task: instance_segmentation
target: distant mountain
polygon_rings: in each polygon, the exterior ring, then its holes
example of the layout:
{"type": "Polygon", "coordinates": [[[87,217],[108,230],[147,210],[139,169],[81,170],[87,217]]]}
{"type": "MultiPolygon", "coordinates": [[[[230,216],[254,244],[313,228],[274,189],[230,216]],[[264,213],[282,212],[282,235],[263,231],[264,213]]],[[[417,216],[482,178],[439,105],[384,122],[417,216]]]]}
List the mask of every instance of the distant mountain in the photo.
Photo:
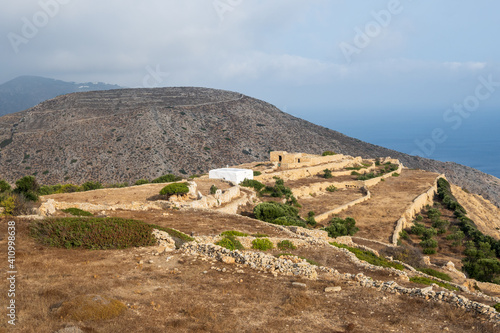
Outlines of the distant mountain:
{"type": "Polygon", "coordinates": [[[25,111],[0,117],[0,177],[12,182],[27,174],[34,174],[43,184],[50,184],[67,182],[78,183],[93,180],[109,183],[122,182],[133,182],[141,178],[152,179],[168,172],[186,175],[205,173],[212,168],[254,161],[267,161],[271,150],[284,150],[292,152],[319,153],[330,150],[345,154],[370,158],[389,156],[400,159],[405,166],[443,173],[454,183],[489,199],[500,207],[500,180],[477,170],[454,163],[445,163],[409,155],[364,142],[284,113],[271,104],[233,92],[212,89],[183,87],[185,88],[125,89],[68,94],[44,102],[25,111]]]}
{"type": "Polygon", "coordinates": [[[120,86],[107,84],[99,82],[97,83],[80,83],[70,82],[35,76],[21,76],[0,85],[0,116],[11,113],[21,111],[34,106],[43,101],[62,95],[75,92],[83,92],[116,89],[122,88],[120,86]]]}

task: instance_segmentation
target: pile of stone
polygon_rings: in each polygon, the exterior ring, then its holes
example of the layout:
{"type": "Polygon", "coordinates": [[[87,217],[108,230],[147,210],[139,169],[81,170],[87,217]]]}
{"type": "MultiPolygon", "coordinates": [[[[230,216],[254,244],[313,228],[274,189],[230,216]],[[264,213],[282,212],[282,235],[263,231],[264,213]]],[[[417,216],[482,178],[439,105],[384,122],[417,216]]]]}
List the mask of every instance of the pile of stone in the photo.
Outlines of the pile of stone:
{"type": "Polygon", "coordinates": [[[175,250],[176,248],[175,240],[166,232],[157,229],[153,229],[152,233],[154,237],[155,237],[157,241],[157,245],[156,250],[159,253],[167,252],[175,250]]]}
{"type": "Polygon", "coordinates": [[[197,253],[228,263],[237,263],[253,269],[270,273],[276,276],[279,274],[281,275],[302,277],[313,280],[317,278],[317,272],[315,266],[311,265],[305,260],[296,261],[296,259],[292,260],[288,258],[279,258],[260,252],[255,252],[247,251],[243,252],[238,250],[232,251],[217,245],[211,244],[204,244],[191,242],[183,245],[182,249],[191,254],[197,253]]]}

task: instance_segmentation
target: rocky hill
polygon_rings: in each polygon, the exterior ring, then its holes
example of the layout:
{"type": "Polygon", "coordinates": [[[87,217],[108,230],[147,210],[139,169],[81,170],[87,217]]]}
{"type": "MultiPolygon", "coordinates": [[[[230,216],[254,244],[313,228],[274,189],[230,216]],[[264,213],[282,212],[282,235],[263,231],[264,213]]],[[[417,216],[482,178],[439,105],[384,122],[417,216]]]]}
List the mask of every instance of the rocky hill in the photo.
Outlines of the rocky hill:
{"type": "Polygon", "coordinates": [[[36,76],[21,76],[0,85],[0,116],[11,113],[21,111],[34,106],[39,103],[57,96],[75,92],[81,92],[101,90],[118,89],[120,86],[101,83],[90,83],[92,82],[82,83],[69,82],[36,76]]]}
{"type": "Polygon", "coordinates": [[[141,178],[153,178],[168,172],[187,175],[206,172],[212,168],[254,161],[267,161],[271,150],[298,151],[317,154],[327,149],[350,155],[368,157],[389,156],[400,159],[405,166],[443,173],[454,183],[486,198],[500,206],[500,180],[477,170],[454,163],[446,163],[408,155],[367,143],[289,115],[267,103],[238,93],[212,89],[183,87],[179,88],[127,89],[75,93],[54,98],[24,111],[0,117],[0,177],[12,181],[28,174],[35,174],[42,183],[80,182],[95,180],[108,183],[115,182],[132,182],[141,178]]]}

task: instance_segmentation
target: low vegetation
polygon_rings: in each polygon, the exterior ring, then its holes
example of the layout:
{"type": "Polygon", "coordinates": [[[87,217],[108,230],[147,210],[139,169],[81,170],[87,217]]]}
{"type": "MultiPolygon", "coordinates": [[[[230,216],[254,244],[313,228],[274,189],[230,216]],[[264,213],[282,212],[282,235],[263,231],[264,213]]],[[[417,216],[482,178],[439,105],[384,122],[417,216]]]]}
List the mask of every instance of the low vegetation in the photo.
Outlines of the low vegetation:
{"type": "Polygon", "coordinates": [[[338,217],[334,217],[329,223],[329,225],[323,229],[328,232],[329,237],[335,238],[341,236],[354,235],[360,229],[355,226],[356,222],[354,218],[348,217],[346,219],[342,219],[338,217]]]}
{"type": "Polygon", "coordinates": [[[62,212],[75,216],[92,216],[94,215],[90,212],[76,208],[66,208],[68,209],[63,209],[62,212]]]}
{"type": "Polygon", "coordinates": [[[252,242],[252,249],[254,249],[264,251],[271,249],[274,247],[272,242],[269,239],[265,238],[257,238],[259,239],[254,239],[252,242]]]}
{"type": "Polygon", "coordinates": [[[277,248],[280,250],[284,251],[291,250],[295,250],[296,248],[296,246],[290,241],[288,240],[284,240],[277,243],[277,248]]]}
{"type": "Polygon", "coordinates": [[[458,291],[460,290],[456,287],[450,284],[441,282],[440,281],[424,277],[418,276],[414,276],[416,277],[411,277],[410,280],[411,282],[426,285],[436,284],[441,287],[445,288],[452,291],[458,291]]]}
{"type": "Polygon", "coordinates": [[[298,226],[305,227],[306,223],[298,216],[298,209],[287,204],[272,202],[264,202],[257,205],[254,209],[254,214],[257,219],[267,222],[275,224],[289,226],[293,225],[298,226]]]}
{"type": "Polygon", "coordinates": [[[365,261],[373,265],[384,267],[389,267],[394,268],[400,270],[404,270],[404,266],[400,264],[392,262],[382,257],[377,256],[372,252],[352,247],[342,244],[332,242],[330,244],[339,248],[343,248],[348,250],[354,254],[359,260],[365,261]]]}
{"type": "Polygon", "coordinates": [[[168,197],[172,196],[173,195],[184,195],[188,193],[189,193],[189,189],[187,183],[173,183],[166,186],[160,191],[160,195],[164,195],[168,197]]]}
{"type": "Polygon", "coordinates": [[[227,234],[219,241],[215,243],[215,244],[230,250],[232,251],[237,250],[243,250],[244,248],[240,241],[237,240],[233,234],[227,234]]]}
{"type": "Polygon", "coordinates": [[[448,274],[435,270],[431,268],[417,268],[417,270],[431,276],[450,282],[452,281],[452,279],[448,274]]]}
{"type": "Polygon", "coordinates": [[[174,175],[172,174],[168,174],[161,176],[151,181],[151,183],[161,183],[176,182],[182,180],[182,178],[174,175]]]}

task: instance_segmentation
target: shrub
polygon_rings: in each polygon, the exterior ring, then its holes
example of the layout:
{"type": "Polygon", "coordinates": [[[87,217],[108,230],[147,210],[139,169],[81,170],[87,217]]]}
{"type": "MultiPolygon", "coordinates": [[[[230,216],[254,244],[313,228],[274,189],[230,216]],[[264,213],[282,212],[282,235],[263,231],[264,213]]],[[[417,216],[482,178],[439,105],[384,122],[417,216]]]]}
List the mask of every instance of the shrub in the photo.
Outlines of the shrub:
{"type": "Polygon", "coordinates": [[[58,219],[52,218],[34,222],[31,228],[31,235],[43,243],[50,246],[71,248],[80,247],[91,249],[118,249],[130,247],[134,247],[151,246],[156,244],[156,240],[152,233],[153,228],[162,229],[162,228],[136,220],[128,220],[117,218],[93,218],[74,217],[70,218],[62,218],[58,219]]]}
{"type": "Polygon", "coordinates": [[[420,221],[419,222],[423,220],[423,216],[419,214],[419,215],[416,216],[416,221],[420,221]]]}
{"type": "Polygon", "coordinates": [[[254,177],[259,176],[262,174],[260,171],[253,171],[253,175],[254,177]]]}
{"type": "Polygon", "coordinates": [[[93,216],[93,214],[87,211],[76,208],[68,208],[61,211],[70,214],[74,216],[93,216]]]}
{"type": "Polygon", "coordinates": [[[399,234],[399,236],[401,239],[408,240],[409,238],[409,236],[406,230],[402,230],[399,234]]]}
{"type": "Polygon", "coordinates": [[[223,236],[234,236],[245,237],[249,235],[246,233],[241,232],[232,230],[228,231],[225,231],[220,234],[223,236]]]}
{"type": "Polygon", "coordinates": [[[67,193],[80,192],[81,190],[82,189],[78,186],[73,184],[64,184],[66,185],[62,185],[57,192],[58,193],[67,193]]]}
{"type": "Polygon", "coordinates": [[[299,209],[285,204],[273,202],[264,202],[257,205],[254,209],[254,213],[257,219],[268,222],[272,222],[278,218],[283,217],[290,217],[294,218],[299,219],[297,214],[299,209]]]}
{"type": "Polygon", "coordinates": [[[56,193],[61,189],[62,185],[58,184],[57,185],[53,185],[49,186],[48,185],[44,185],[39,188],[38,193],[40,195],[48,195],[56,193]]]}
{"type": "Polygon", "coordinates": [[[324,172],[324,173],[323,177],[327,179],[332,178],[333,176],[331,170],[327,169],[326,169],[322,171],[324,172]]]}
{"type": "Polygon", "coordinates": [[[169,196],[174,195],[184,195],[188,193],[189,193],[189,189],[187,185],[187,183],[173,183],[166,186],[160,191],[160,195],[165,195],[169,196]]]}
{"type": "Polygon", "coordinates": [[[336,153],[332,151],[324,151],[322,154],[322,156],[329,156],[336,155],[336,153]]]}
{"type": "Polygon", "coordinates": [[[215,185],[211,185],[210,190],[210,194],[212,195],[216,194],[216,193],[218,189],[215,185]]]}
{"type": "Polygon", "coordinates": [[[295,250],[296,248],[296,247],[291,241],[287,240],[283,240],[277,244],[277,248],[280,250],[284,251],[289,250],[295,250]]]}
{"type": "Polygon", "coordinates": [[[426,239],[421,241],[420,244],[423,248],[436,248],[438,247],[438,243],[436,239],[430,238],[431,239],[426,239]]]}
{"type": "Polygon", "coordinates": [[[166,174],[151,181],[151,183],[160,183],[175,182],[180,180],[183,178],[174,175],[172,174],[166,174]]]}
{"type": "Polygon", "coordinates": [[[252,242],[252,248],[258,250],[265,251],[273,248],[273,244],[272,243],[269,239],[265,238],[257,238],[259,239],[254,239],[252,242]]]}
{"type": "Polygon", "coordinates": [[[356,171],[352,171],[351,174],[352,175],[356,175],[357,176],[362,175],[360,173],[356,171]]]}
{"type": "Polygon", "coordinates": [[[11,190],[11,188],[10,184],[5,181],[6,180],[1,179],[0,182],[0,193],[6,192],[11,190]]]}
{"type": "Polygon", "coordinates": [[[384,267],[391,267],[400,270],[404,270],[404,266],[400,264],[392,262],[384,258],[377,256],[372,252],[365,250],[363,250],[345,245],[333,242],[329,244],[339,248],[344,248],[355,254],[358,259],[365,261],[373,265],[384,267]]]}
{"type": "Polygon", "coordinates": [[[396,172],[391,175],[394,177],[399,177],[400,175],[400,174],[396,172]]]}
{"type": "Polygon", "coordinates": [[[150,182],[146,179],[141,179],[137,180],[134,184],[135,185],[140,185],[147,184],[150,182]]]}
{"type": "Polygon", "coordinates": [[[452,279],[448,274],[429,268],[417,268],[417,270],[426,274],[439,278],[439,279],[451,282],[452,280],[452,279]]]}
{"type": "Polygon", "coordinates": [[[284,182],[282,178],[275,177],[275,186],[265,186],[265,187],[261,192],[261,193],[268,194],[272,197],[278,197],[280,198],[284,196],[288,199],[289,197],[293,196],[293,194],[290,188],[285,186],[284,187],[284,182]]]}
{"type": "Polygon", "coordinates": [[[498,312],[500,312],[500,303],[498,303],[494,305],[493,304],[493,308],[498,312]]]}
{"type": "Polygon", "coordinates": [[[437,230],[433,228],[425,228],[425,229],[422,235],[422,239],[425,240],[430,239],[435,236],[437,235],[437,230]]]}
{"type": "Polygon", "coordinates": [[[272,223],[277,225],[288,226],[297,226],[301,227],[306,228],[306,223],[302,221],[297,218],[288,216],[283,216],[278,218],[277,218],[270,223],[272,223]]]}
{"type": "Polygon", "coordinates": [[[260,182],[256,180],[252,180],[246,179],[244,181],[240,183],[241,186],[253,188],[258,192],[259,191],[265,187],[265,185],[260,182]]]}
{"type": "Polygon", "coordinates": [[[432,255],[436,253],[436,249],[432,248],[424,248],[423,251],[423,253],[428,255],[432,255]]]}
{"type": "Polygon", "coordinates": [[[393,259],[404,262],[414,267],[419,267],[424,265],[422,253],[419,248],[407,245],[395,247],[387,247],[380,251],[380,255],[389,256],[393,257],[393,259]]]}
{"type": "Polygon", "coordinates": [[[99,182],[88,181],[83,184],[82,185],[82,189],[83,191],[87,191],[99,189],[103,188],[102,184],[99,182]]]}
{"type": "Polygon", "coordinates": [[[256,234],[252,234],[251,236],[257,238],[268,237],[268,236],[267,234],[257,233],[256,234]]]}
{"type": "Polygon", "coordinates": [[[327,187],[326,190],[326,191],[330,192],[334,192],[338,189],[333,185],[331,185],[327,187]]]}
{"type": "Polygon", "coordinates": [[[235,235],[227,235],[219,241],[214,244],[224,247],[232,251],[237,250],[243,250],[244,248],[242,244],[233,236],[235,235]]]}
{"type": "Polygon", "coordinates": [[[419,223],[414,223],[414,224],[410,229],[410,233],[416,235],[420,236],[423,235],[426,229],[426,228],[423,224],[419,223]]]}
{"type": "Polygon", "coordinates": [[[323,229],[328,232],[329,237],[335,238],[340,236],[353,235],[360,229],[355,226],[355,221],[352,217],[348,217],[344,220],[340,218],[336,217],[331,220],[329,225],[323,229]]]}
{"type": "Polygon", "coordinates": [[[20,179],[16,181],[16,188],[13,192],[23,195],[27,200],[32,201],[37,201],[38,199],[38,195],[36,194],[39,189],[39,186],[34,176],[25,176],[20,179]]]}
{"type": "Polygon", "coordinates": [[[419,284],[430,285],[434,283],[441,287],[445,288],[452,291],[458,291],[460,290],[452,285],[428,278],[419,276],[414,276],[416,277],[411,277],[410,280],[411,282],[419,284]]]}
{"type": "Polygon", "coordinates": [[[69,301],[63,302],[56,312],[58,317],[64,320],[75,321],[95,321],[111,319],[117,317],[125,311],[127,310],[127,306],[120,301],[106,297],[95,295],[81,295],[69,301]]]}
{"type": "Polygon", "coordinates": [[[14,215],[15,209],[16,208],[15,204],[15,200],[13,196],[9,196],[2,201],[0,201],[0,207],[3,207],[4,209],[4,214],[7,215],[14,215]]]}

